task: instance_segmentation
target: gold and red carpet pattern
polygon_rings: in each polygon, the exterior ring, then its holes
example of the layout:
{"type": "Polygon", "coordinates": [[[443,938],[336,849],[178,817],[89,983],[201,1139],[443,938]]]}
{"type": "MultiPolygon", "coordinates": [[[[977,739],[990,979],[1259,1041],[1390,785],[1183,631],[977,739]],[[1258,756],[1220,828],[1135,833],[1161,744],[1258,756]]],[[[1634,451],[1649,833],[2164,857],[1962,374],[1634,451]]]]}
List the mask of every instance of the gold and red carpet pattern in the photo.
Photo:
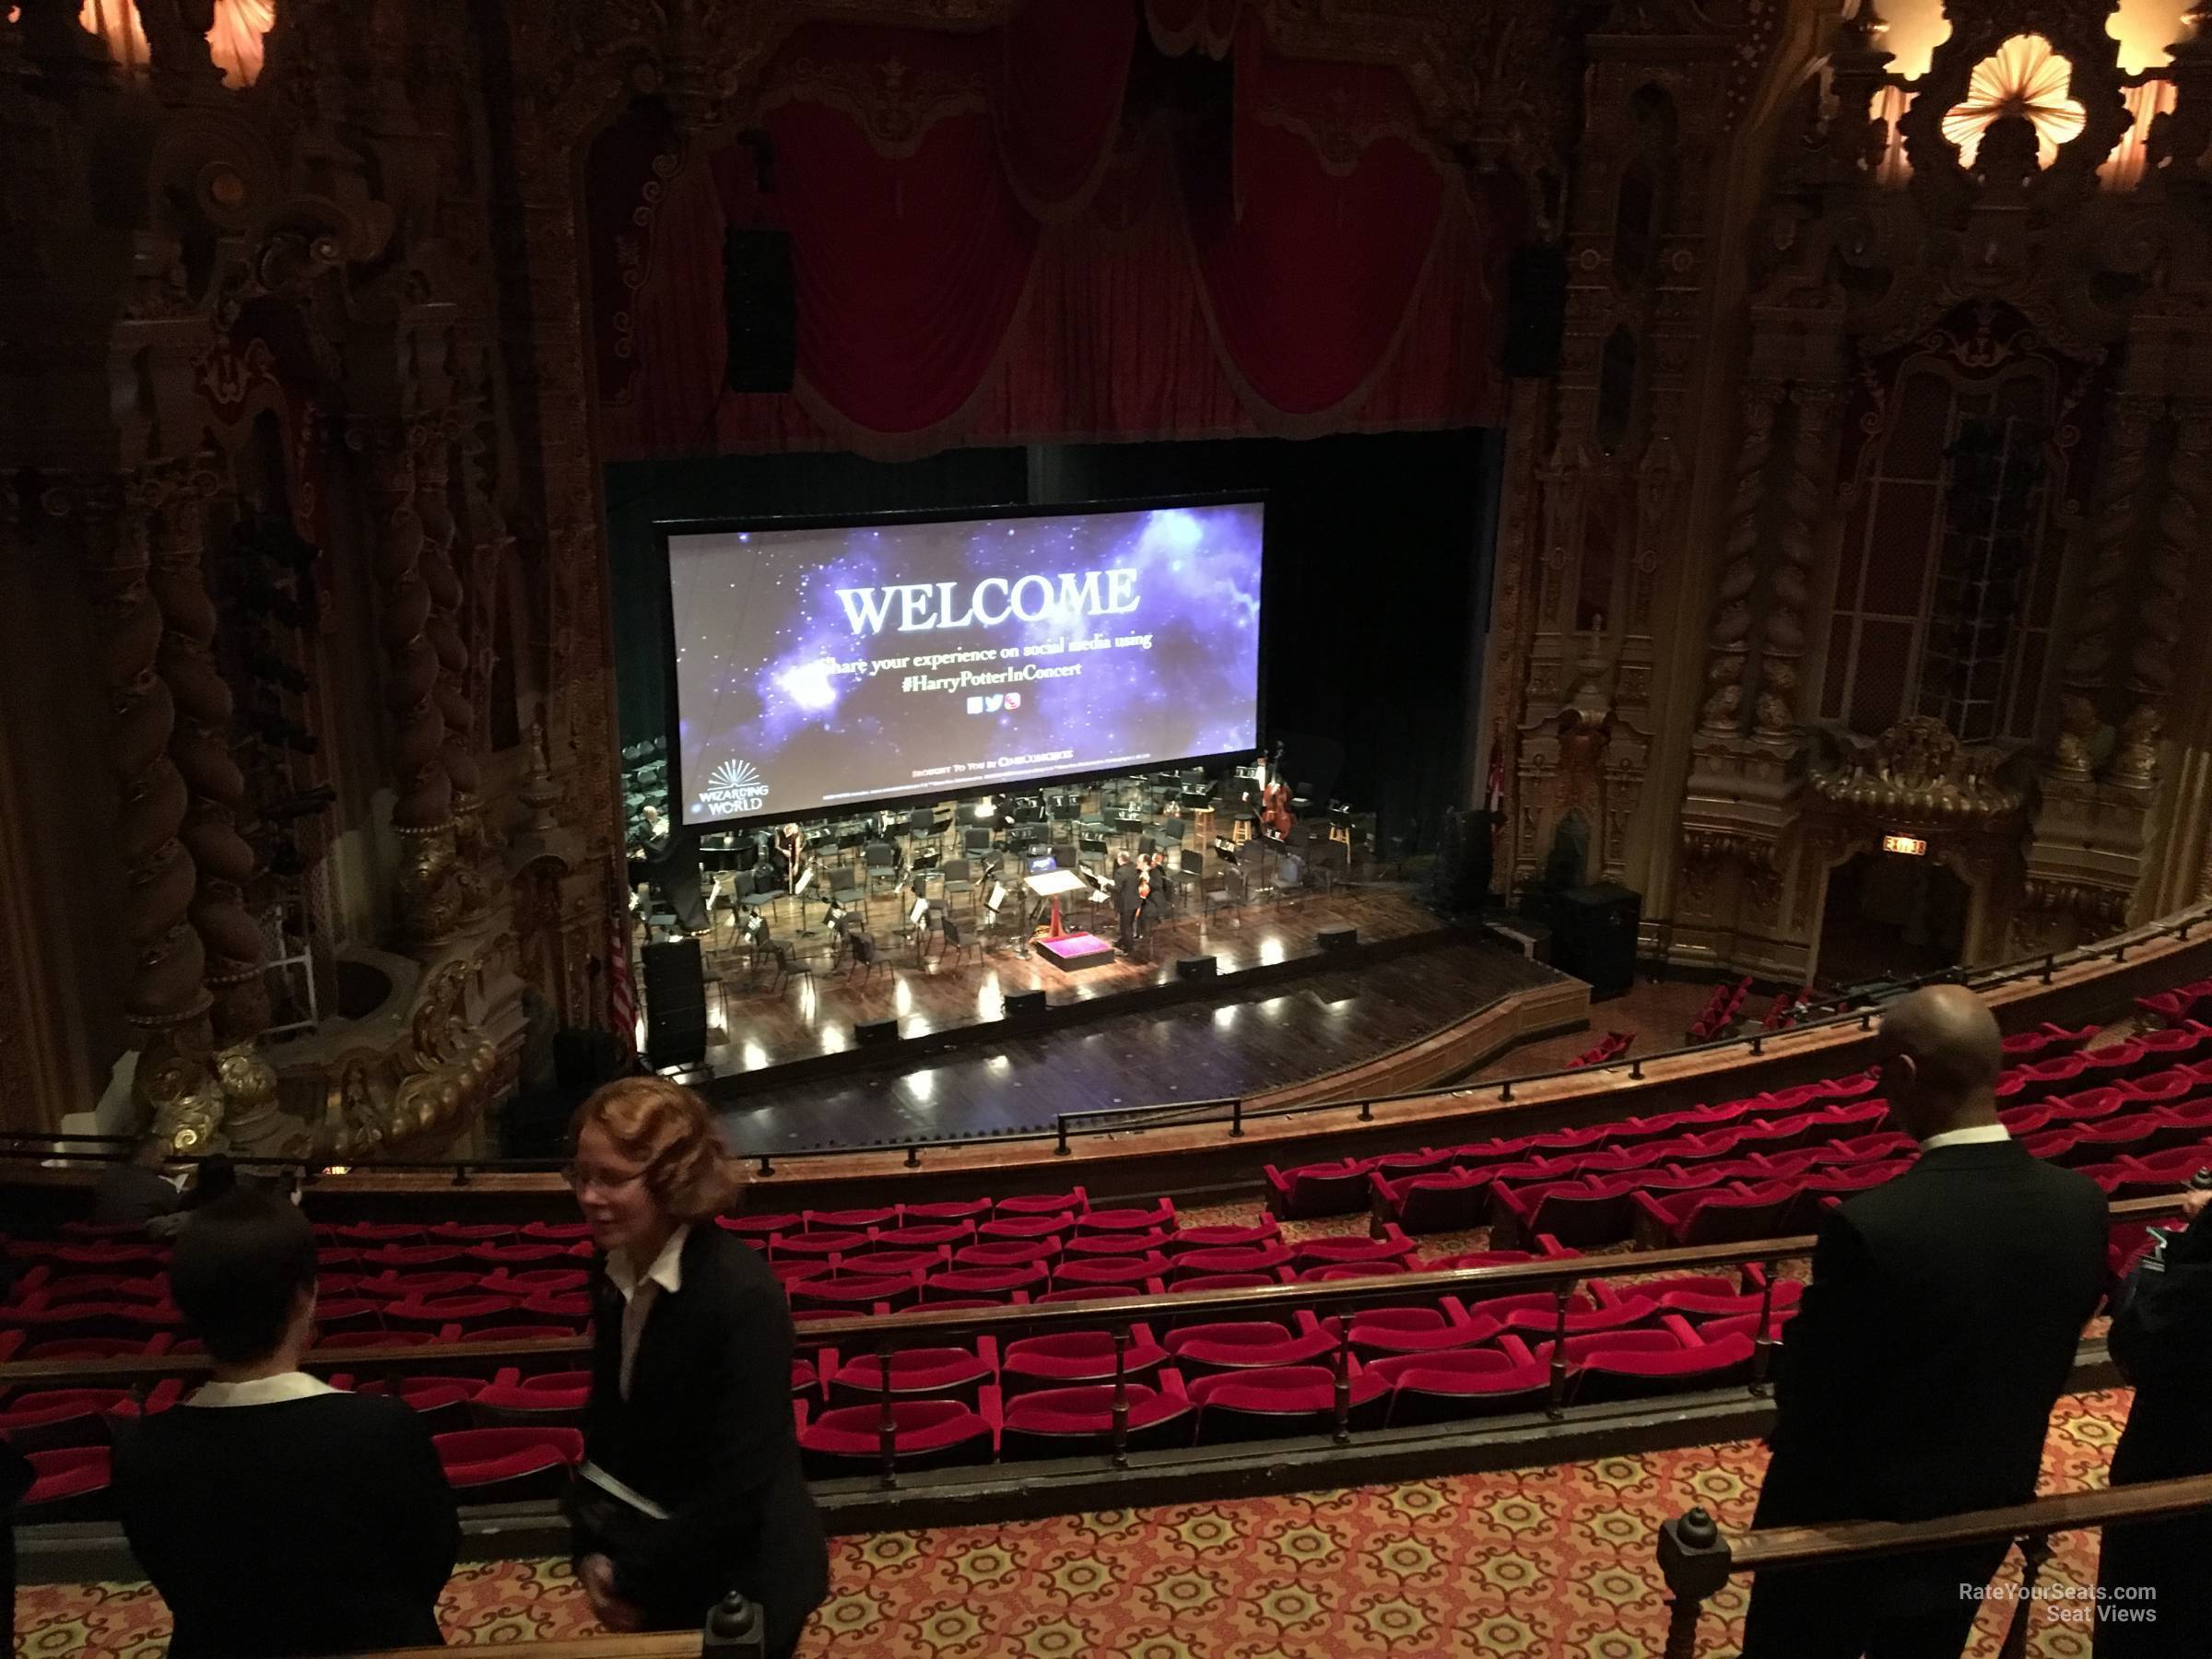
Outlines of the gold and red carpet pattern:
{"type": "MultiPolygon", "coordinates": [[[[1666,1607],[1653,1553],[1657,1524],[1696,1502],[1734,1527],[1747,1524],[1764,1462],[1762,1447],[1738,1444],[1332,1492],[847,1538],[834,1542],[832,1593],[800,1651],[843,1659],[1297,1659],[1311,1655],[1530,1655],[1536,1659],[1655,1659],[1662,1650],[1666,1607]]],[[[27,1587],[18,1606],[19,1659],[153,1659],[164,1650],[168,1614],[144,1583],[27,1587]]],[[[481,1646],[590,1633],[588,1608],[564,1561],[507,1561],[464,1568],[448,1587],[440,1612],[452,1643],[481,1646]]],[[[2062,1400],[2046,1452],[2045,1491],[2100,1487],[2131,1396],[2113,1390],[2062,1400]]],[[[1746,1597],[1735,1586],[1708,1606],[1700,1653],[1734,1653],[1746,1597]]],[[[2041,1612],[2029,1653],[2043,1659],[2087,1659],[2089,1632],[2041,1612]]],[[[2062,1536],[2045,1583],[2094,1583],[2095,1536],[2062,1536]]],[[[1969,1655],[1994,1659],[2007,1606],[1988,1606],[1969,1655]]]]}

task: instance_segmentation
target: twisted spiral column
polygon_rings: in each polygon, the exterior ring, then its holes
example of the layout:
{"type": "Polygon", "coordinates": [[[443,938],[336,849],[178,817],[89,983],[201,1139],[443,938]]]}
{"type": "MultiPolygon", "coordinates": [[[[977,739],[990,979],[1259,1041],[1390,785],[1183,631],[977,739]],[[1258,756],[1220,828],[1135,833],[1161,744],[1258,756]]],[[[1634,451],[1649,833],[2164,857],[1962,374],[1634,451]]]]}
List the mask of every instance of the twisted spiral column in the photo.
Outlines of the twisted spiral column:
{"type": "Polygon", "coordinates": [[[466,691],[470,658],[460,630],[465,594],[453,562],[458,540],[452,507],[450,446],[445,433],[434,429],[426,436],[416,459],[416,500],[421,532],[419,575],[429,602],[423,632],[435,655],[438,668],[432,689],[442,728],[441,761],[450,782],[457,815],[468,809],[478,788],[478,774],[471,739],[475,714],[466,691]]]}
{"type": "Polygon", "coordinates": [[[244,891],[255,871],[255,854],[235,828],[247,796],[247,783],[229,749],[234,699],[213,657],[218,618],[205,582],[206,512],[212,480],[186,474],[171,478],[155,517],[149,587],[164,622],[156,662],[177,712],[167,751],[190,794],[180,836],[197,870],[197,886],[187,913],[206,956],[204,978],[214,997],[214,1033],[220,1046],[251,1040],[269,1022],[263,934],[245,904],[244,891]]]}
{"type": "Polygon", "coordinates": [[[1736,734],[1743,729],[1742,696],[1752,618],[1748,598],[1758,581],[1759,515],[1766,491],[1766,473],[1772,452],[1774,422],[1783,392],[1779,382],[1756,382],[1746,385],[1744,395],[1744,433],[1735,467],[1735,482],[1725,518],[1726,527],[1708,635],[1707,692],[1700,710],[1700,730],[1712,734],[1736,734]]]}
{"type": "Polygon", "coordinates": [[[1768,607],[1761,628],[1760,690],[1755,704],[1755,731],[1763,737],[1787,738],[1794,735],[1799,714],[1799,667],[1806,649],[1806,618],[1812,606],[1812,584],[1818,555],[1818,530],[1827,507],[1827,481],[1833,439],[1837,390],[1825,385],[1805,385],[1792,394],[1795,415],[1778,540],[1781,558],[1771,577],[1768,607]]]}
{"type": "Polygon", "coordinates": [[[385,429],[372,440],[371,480],[376,516],[376,546],[371,566],[381,599],[379,636],[385,658],[385,702],[392,724],[391,759],[396,794],[391,824],[404,844],[397,891],[402,930],[412,939],[428,944],[447,936],[459,921],[461,905],[454,883],[453,781],[444,761],[445,724],[437,695],[439,654],[428,633],[433,601],[422,571],[425,534],[418,505],[417,437],[406,429],[385,429]]]}
{"type": "Polygon", "coordinates": [[[171,690],[158,670],[165,618],[148,582],[150,495],[140,483],[101,480],[74,492],[61,508],[80,517],[95,598],[112,723],[107,759],[118,789],[117,840],[125,876],[123,915],[134,959],[124,999],[126,1018],[148,1036],[200,1022],[212,1003],[204,982],[206,951],[188,917],[198,877],[193,856],[180,836],[191,804],[187,784],[169,751],[177,723],[171,690]]]}

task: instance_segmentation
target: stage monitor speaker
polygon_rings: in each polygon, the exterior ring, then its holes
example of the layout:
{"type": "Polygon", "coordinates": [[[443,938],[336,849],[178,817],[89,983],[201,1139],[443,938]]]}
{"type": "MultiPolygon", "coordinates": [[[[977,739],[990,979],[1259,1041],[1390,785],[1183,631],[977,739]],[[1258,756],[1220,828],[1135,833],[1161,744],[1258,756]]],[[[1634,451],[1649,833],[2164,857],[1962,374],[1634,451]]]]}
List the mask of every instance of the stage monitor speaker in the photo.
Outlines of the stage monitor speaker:
{"type": "Polygon", "coordinates": [[[1322,952],[1338,952],[1349,950],[1358,944],[1357,927],[1343,927],[1319,931],[1316,936],[1318,947],[1322,952]]]}
{"type": "Polygon", "coordinates": [[[731,391],[742,393],[787,393],[792,389],[795,368],[796,305],[792,241],[787,231],[769,227],[730,228],[724,233],[725,382],[731,391]]]}
{"type": "Polygon", "coordinates": [[[706,1015],[700,947],[696,938],[646,945],[642,956],[647,1023],[646,1050],[649,1062],[655,1069],[674,1065],[700,1063],[705,1057],[706,1015]]]}
{"type": "Polygon", "coordinates": [[[1041,989],[1024,992],[1008,994],[1004,1000],[1004,1013],[1007,1018],[1034,1018],[1046,1012],[1047,1004],[1046,994],[1041,989]]]}
{"type": "Polygon", "coordinates": [[[1632,986],[1641,914],[1641,895],[1617,885],[1600,884],[1562,890],[1553,896],[1551,913],[1552,966],[1588,982],[1595,996],[1622,994],[1632,986]]]}
{"type": "Polygon", "coordinates": [[[1176,964],[1176,972],[1179,979],[1191,981],[1212,980],[1218,977],[1218,959],[1213,955],[1201,957],[1179,959],[1176,964]]]}
{"type": "Polygon", "coordinates": [[[900,1039],[899,1023],[895,1017],[856,1024],[855,1030],[857,1043],[864,1047],[895,1043],[900,1039]]]}
{"type": "Polygon", "coordinates": [[[1510,261],[1507,313],[1501,360],[1506,375],[1516,378],[1550,378],[1559,372],[1567,312],[1568,270],[1563,243],[1527,245],[1515,251],[1510,261]]]}

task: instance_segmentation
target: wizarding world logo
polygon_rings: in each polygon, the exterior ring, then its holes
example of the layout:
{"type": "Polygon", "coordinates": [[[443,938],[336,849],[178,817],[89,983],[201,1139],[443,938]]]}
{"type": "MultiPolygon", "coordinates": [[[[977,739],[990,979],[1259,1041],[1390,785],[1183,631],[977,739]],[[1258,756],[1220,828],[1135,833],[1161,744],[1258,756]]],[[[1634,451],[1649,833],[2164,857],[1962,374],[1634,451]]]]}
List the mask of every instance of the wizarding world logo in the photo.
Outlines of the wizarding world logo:
{"type": "Polygon", "coordinates": [[[759,770],[747,760],[726,759],[712,770],[700,792],[700,803],[709,816],[720,818],[746,815],[764,808],[770,787],[759,770]]]}

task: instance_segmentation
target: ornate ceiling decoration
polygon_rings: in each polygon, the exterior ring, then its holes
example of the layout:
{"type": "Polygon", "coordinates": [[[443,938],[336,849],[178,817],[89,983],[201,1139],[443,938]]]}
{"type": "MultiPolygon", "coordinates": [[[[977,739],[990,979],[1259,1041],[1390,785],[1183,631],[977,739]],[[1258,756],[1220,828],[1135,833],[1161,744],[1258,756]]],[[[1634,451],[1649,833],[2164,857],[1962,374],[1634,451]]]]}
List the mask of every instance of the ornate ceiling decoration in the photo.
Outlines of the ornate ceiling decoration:
{"type": "Polygon", "coordinates": [[[1983,135],[1995,122],[2006,117],[2023,118],[2033,130],[2037,141],[2038,167],[2048,168],[2061,146],[2079,135],[2088,123],[2082,104],[2069,93],[2074,66],[2041,34],[2014,35],[1973,67],[1966,97],[1944,115],[1943,135],[1958,147],[1962,167],[1974,167],[1983,135]]]}

